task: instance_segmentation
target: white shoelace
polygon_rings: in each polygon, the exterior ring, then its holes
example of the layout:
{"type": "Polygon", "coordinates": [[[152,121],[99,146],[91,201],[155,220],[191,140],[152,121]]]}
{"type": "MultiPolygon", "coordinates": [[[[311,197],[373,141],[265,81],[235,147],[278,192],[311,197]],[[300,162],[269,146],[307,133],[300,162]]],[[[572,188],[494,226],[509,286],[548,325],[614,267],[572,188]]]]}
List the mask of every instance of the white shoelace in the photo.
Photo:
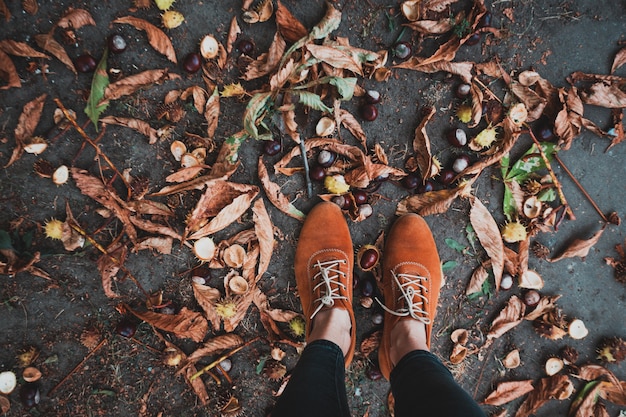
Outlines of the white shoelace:
{"type": "Polygon", "coordinates": [[[391,274],[401,294],[397,301],[404,301],[405,307],[400,308],[396,311],[390,309],[376,298],[376,300],[387,313],[402,317],[409,316],[427,325],[432,321],[428,316],[428,312],[424,310],[424,306],[428,299],[424,294],[429,291],[421,282],[427,280],[427,278],[417,275],[401,273],[396,274],[393,270],[391,274]],[[419,287],[421,291],[416,291],[415,286],[419,287]],[[413,301],[416,296],[418,301],[413,301]]]}
{"type": "Polygon", "coordinates": [[[340,281],[340,278],[345,277],[345,273],[339,269],[339,264],[345,264],[346,260],[333,260],[322,262],[319,261],[312,266],[319,268],[319,272],[314,275],[313,282],[319,281],[313,288],[313,293],[320,289],[321,297],[314,300],[314,304],[319,303],[310,317],[312,320],[316,314],[324,307],[332,307],[336,300],[348,300],[348,297],[340,295],[340,290],[346,290],[346,285],[340,281]]]}

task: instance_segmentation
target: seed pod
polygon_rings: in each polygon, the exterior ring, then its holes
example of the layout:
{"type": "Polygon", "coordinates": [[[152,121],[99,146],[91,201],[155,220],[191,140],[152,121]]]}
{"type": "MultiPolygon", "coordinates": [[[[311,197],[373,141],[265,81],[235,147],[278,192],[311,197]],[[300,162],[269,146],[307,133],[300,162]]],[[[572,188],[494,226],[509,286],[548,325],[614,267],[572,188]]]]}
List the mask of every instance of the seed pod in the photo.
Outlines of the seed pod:
{"type": "Polygon", "coordinates": [[[588,330],[585,325],[583,321],[579,319],[575,319],[569,324],[568,328],[568,332],[571,337],[575,339],[582,339],[588,335],[588,330]]]}
{"type": "Polygon", "coordinates": [[[322,117],[318,122],[315,129],[318,136],[327,136],[332,135],[335,129],[336,125],[335,121],[329,117],[322,117]]]}
{"type": "Polygon", "coordinates": [[[17,383],[16,374],[11,371],[5,371],[0,373],[0,393],[9,395],[15,388],[17,383]]]}
{"type": "Polygon", "coordinates": [[[217,56],[219,49],[219,45],[217,41],[212,35],[207,35],[203,37],[200,43],[200,52],[202,56],[206,59],[211,59],[217,56]]]}
{"type": "Polygon", "coordinates": [[[180,161],[182,157],[186,152],[187,154],[187,148],[186,146],[183,142],[176,140],[174,141],[173,141],[170,147],[171,152],[174,157],[176,161],[180,161]]]}
{"type": "Polygon", "coordinates": [[[360,269],[364,271],[369,271],[373,269],[379,263],[380,255],[380,251],[376,246],[372,245],[363,245],[357,253],[357,263],[360,269]]]}
{"type": "Polygon", "coordinates": [[[236,295],[241,295],[246,293],[249,289],[249,285],[246,279],[241,276],[237,275],[230,278],[228,282],[228,286],[231,292],[236,295]]]}
{"type": "Polygon", "coordinates": [[[69,170],[67,166],[63,165],[60,165],[54,172],[52,176],[52,181],[57,185],[62,185],[66,183],[68,181],[69,177],[69,170]]]}
{"type": "Polygon", "coordinates": [[[23,379],[27,382],[34,382],[40,379],[42,375],[41,371],[38,369],[34,367],[31,366],[24,369],[22,375],[23,379]]]}
{"type": "Polygon", "coordinates": [[[212,261],[216,251],[215,245],[213,241],[210,237],[203,237],[194,242],[194,253],[199,260],[206,262],[212,261]]]}
{"type": "Polygon", "coordinates": [[[48,145],[45,139],[39,136],[35,136],[29,138],[24,141],[24,151],[28,153],[38,155],[45,151],[48,145]]]}
{"type": "Polygon", "coordinates": [[[543,288],[544,282],[541,276],[536,272],[532,270],[527,270],[520,276],[518,286],[522,288],[539,290],[543,288]]]}
{"type": "Polygon", "coordinates": [[[233,244],[224,250],[223,255],[223,260],[226,265],[232,268],[241,268],[243,264],[246,254],[245,250],[242,246],[237,244],[233,244]]]}
{"type": "Polygon", "coordinates": [[[505,368],[509,369],[513,369],[518,367],[521,363],[520,355],[518,349],[514,349],[513,351],[509,352],[506,356],[502,361],[503,364],[505,368]]]}
{"type": "Polygon", "coordinates": [[[556,374],[562,370],[564,366],[563,360],[559,358],[554,357],[550,357],[546,362],[545,365],[545,369],[546,373],[548,376],[552,376],[556,374]]]}
{"type": "Polygon", "coordinates": [[[168,366],[174,367],[178,366],[181,362],[183,358],[182,354],[177,348],[173,347],[169,347],[164,350],[163,355],[163,363],[168,366]]]}

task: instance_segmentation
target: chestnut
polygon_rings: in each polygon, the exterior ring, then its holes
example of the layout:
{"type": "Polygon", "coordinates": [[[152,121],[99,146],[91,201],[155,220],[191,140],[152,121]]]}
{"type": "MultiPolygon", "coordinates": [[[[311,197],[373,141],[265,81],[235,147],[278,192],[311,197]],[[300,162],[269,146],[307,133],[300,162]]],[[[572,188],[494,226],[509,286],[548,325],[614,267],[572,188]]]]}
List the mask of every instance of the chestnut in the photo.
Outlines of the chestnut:
{"type": "Polygon", "coordinates": [[[508,290],[512,288],[513,284],[513,278],[510,274],[506,273],[502,275],[502,278],[500,284],[500,288],[504,290],[508,290]]]}
{"type": "Polygon", "coordinates": [[[380,370],[377,366],[373,365],[367,369],[366,374],[369,379],[373,381],[375,381],[380,380],[383,376],[380,370]]]}
{"type": "Polygon", "coordinates": [[[357,262],[360,269],[364,271],[369,271],[373,269],[378,263],[380,258],[380,253],[377,247],[370,245],[364,245],[357,253],[357,262]]]}
{"type": "Polygon", "coordinates": [[[440,180],[442,184],[447,186],[453,183],[456,176],[456,174],[453,170],[449,169],[445,169],[441,171],[440,176],[440,180]]]}
{"type": "Polygon", "coordinates": [[[378,325],[382,324],[384,320],[384,316],[379,311],[378,313],[374,313],[372,316],[372,322],[374,325],[378,325]]]}
{"type": "Polygon", "coordinates": [[[355,203],[358,207],[368,202],[368,195],[366,191],[362,190],[355,190],[351,193],[354,198],[355,203]]]}
{"type": "Polygon", "coordinates": [[[456,128],[448,131],[446,135],[448,142],[453,146],[458,147],[462,147],[467,144],[467,136],[464,130],[460,128],[456,128]]]}
{"type": "Polygon", "coordinates": [[[477,27],[480,28],[491,27],[492,23],[492,16],[491,12],[488,11],[479,19],[477,27]]]}
{"type": "Polygon", "coordinates": [[[335,161],[337,156],[334,152],[326,150],[321,150],[318,155],[317,160],[317,161],[319,165],[326,168],[331,166],[335,161]]]}
{"type": "Polygon", "coordinates": [[[338,206],[343,210],[347,210],[350,206],[350,202],[348,198],[347,198],[343,195],[337,195],[339,196],[335,196],[332,198],[332,202],[336,204],[338,206]]]}
{"type": "Polygon", "coordinates": [[[420,177],[414,173],[410,173],[401,180],[401,185],[406,189],[412,190],[418,187],[420,183],[420,177]]]}
{"type": "Polygon", "coordinates": [[[541,298],[541,296],[538,291],[534,290],[528,290],[524,295],[524,304],[529,307],[535,307],[539,302],[541,298]]]}
{"type": "Polygon", "coordinates": [[[191,74],[195,73],[199,71],[202,65],[202,61],[200,55],[197,53],[193,52],[186,55],[182,63],[183,69],[187,72],[191,74]]]}
{"type": "Polygon", "coordinates": [[[360,107],[359,111],[362,118],[367,121],[374,121],[378,116],[378,111],[375,105],[373,104],[365,104],[360,107]]]}
{"type": "Polygon", "coordinates": [[[480,42],[481,36],[479,33],[474,33],[466,40],[465,45],[472,46],[477,44],[480,42]]]}
{"type": "Polygon", "coordinates": [[[421,185],[417,188],[417,192],[421,194],[424,193],[434,191],[434,183],[431,181],[427,180],[424,184],[421,185]]]}
{"type": "Polygon", "coordinates": [[[22,403],[25,408],[29,409],[37,405],[40,401],[40,397],[39,384],[35,382],[29,382],[21,386],[19,393],[20,399],[22,403]]]}
{"type": "Polygon", "coordinates": [[[412,54],[412,50],[411,45],[407,42],[399,42],[394,45],[393,50],[393,55],[399,59],[402,60],[406,59],[412,54]]]}
{"type": "Polygon", "coordinates": [[[326,173],[323,167],[319,165],[317,165],[312,167],[309,171],[309,178],[314,181],[321,181],[325,179],[326,173]]]}
{"type": "Polygon", "coordinates": [[[366,103],[371,104],[376,104],[380,102],[381,100],[381,95],[378,91],[374,90],[367,90],[365,94],[365,99],[366,103]]]}
{"type": "Polygon", "coordinates": [[[135,321],[128,317],[123,317],[118,323],[114,331],[119,335],[128,338],[132,338],[136,332],[137,327],[135,321]]]}
{"type": "Polygon", "coordinates": [[[97,63],[94,57],[87,53],[78,57],[74,62],[75,67],[78,72],[83,73],[93,72],[97,68],[97,63]]]}
{"type": "Polygon", "coordinates": [[[469,165],[470,163],[470,159],[468,155],[462,155],[458,156],[455,160],[452,167],[453,171],[458,174],[465,170],[469,165]]]}
{"type": "Polygon", "coordinates": [[[108,47],[110,51],[116,54],[117,54],[121,53],[125,51],[127,47],[127,43],[126,41],[121,35],[117,34],[114,34],[108,37],[108,47]]]}
{"type": "Polygon", "coordinates": [[[374,291],[374,285],[372,281],[373,280],[368,277],[360,280],[360,290],[362,295],[366,297],[370,297],[373,295],[374,291]]]}
{"type": "Polygon", "coordinates": [[[462,99],[466,98],[469,95],[471,88],[470,84],[464,83],[457,85],[455,92],[456,97],[462,99]]]}
{"type": "Polygon", "coordinates": [[[243,54],[248,55],[252,54],[255,48],[254,43],[251,41],[247,39],[241,39],[237,44],[237,49],[243,54]]]}
{"type": "Polygon", "coordinates": [[[268,141],[265,141],[264,146],[264,153],[269,156],[273,156],[278,154],[282,149],[282,145],[280,140],[272,140],[268,141]]]}

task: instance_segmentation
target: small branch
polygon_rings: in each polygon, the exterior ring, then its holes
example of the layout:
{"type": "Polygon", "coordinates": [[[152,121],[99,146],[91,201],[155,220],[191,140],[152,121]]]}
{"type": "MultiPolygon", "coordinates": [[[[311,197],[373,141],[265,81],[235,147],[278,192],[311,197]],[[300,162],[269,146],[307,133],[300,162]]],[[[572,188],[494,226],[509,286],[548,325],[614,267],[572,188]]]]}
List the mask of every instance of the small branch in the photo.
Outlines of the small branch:
{"type": "Polygon", "coordinates": [[[309,175],[310,171],[306,154],[307,154],[306,147],[302,138],[299,143],[302,158],[303,162],[305,178],[307,189],[307,194],[309,198],[313,198],[313,189],[312,182],[309,175]]]}
{"type": "Polygon", "coordinates": [[[608,219],[585,189],[575,177],[555,152],[554,158],[560,165],[566,173],[579,189],[591,204],[596,211],[606,223],[610,223],[608,219]]]}
{"type": "Polygon", "coordinates": [[[238,347],[223,355],[194,374],[188,380],[192,381],[207,372],[214,368],[220,364],[220,362],[224,360],[260,339],[260,337],[258,336],[238,347]]]}
{"type": "MultiPolygon", "coordinates": [[[[575,220],[575,216],[568,203],[563,192],[562,187],[555,174],[552,168],[548,159],[543,150],[540,142],[539,142],[530,128],[528,128],[528,133],[534,142],[537,146],[541,157],[548,170],[552,180],[554,184],[557,189],[557,192],[562,203],[565,207],[566,212],[571,220],[575,220]]],[[[555,155],[556,158],[556,152],[555,155]]]]}
{"type": "Polygon", "coordinates": [[[92,356],[101,348],[107,343],[107,339],[102,339],[98,345],[90,351],[78,365],[58,383],[48,392],[48,397],[55,391],[63,384],[76,372],[81,368],[88,359],[92,356]]]}

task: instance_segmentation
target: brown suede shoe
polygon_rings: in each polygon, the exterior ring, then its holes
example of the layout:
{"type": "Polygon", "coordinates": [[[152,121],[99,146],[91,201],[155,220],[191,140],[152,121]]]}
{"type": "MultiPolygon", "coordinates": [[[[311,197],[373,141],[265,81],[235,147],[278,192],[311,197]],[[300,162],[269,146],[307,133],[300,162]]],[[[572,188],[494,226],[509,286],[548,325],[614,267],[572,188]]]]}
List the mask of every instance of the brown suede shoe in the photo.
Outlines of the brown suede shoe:
{"type": "Polygon", "coordinates": [[[387,238],[385,249],[383,253],[383,292],[385,303],[383,307],[385,311],[383,336],[379,348],[379,365],[382,373],[388,380],[394,365],[390,357],[391,333],[394,326],[401,320],[418,320],[425,324],[427,344],[430,349],[430,343],[433,320],[435,316],[442,278],[442,273],[439,255],[431,231],[423,218],[415,214],[407,214],[396,220],[387,238]]]}
{"type": "Polygon", "coordinates": [[[320,310],[334,308],[345,309],[349,314],[352,327],[351,332],[351,344],[349,350],[345,356],[345,364],[347,368],[353,358],[356,341],[355,332],[355,319],[352,306],[353,292],[353,268],[354,256],[352,243],[347,223],[340,209],[335,203],[323,202],[316,205],[307,216],[300,234],[295,257],[295,274],[299,296],[301,301],[306,322],[306,340],[308,341],[311,330],[312,320],[320,310]]]}

